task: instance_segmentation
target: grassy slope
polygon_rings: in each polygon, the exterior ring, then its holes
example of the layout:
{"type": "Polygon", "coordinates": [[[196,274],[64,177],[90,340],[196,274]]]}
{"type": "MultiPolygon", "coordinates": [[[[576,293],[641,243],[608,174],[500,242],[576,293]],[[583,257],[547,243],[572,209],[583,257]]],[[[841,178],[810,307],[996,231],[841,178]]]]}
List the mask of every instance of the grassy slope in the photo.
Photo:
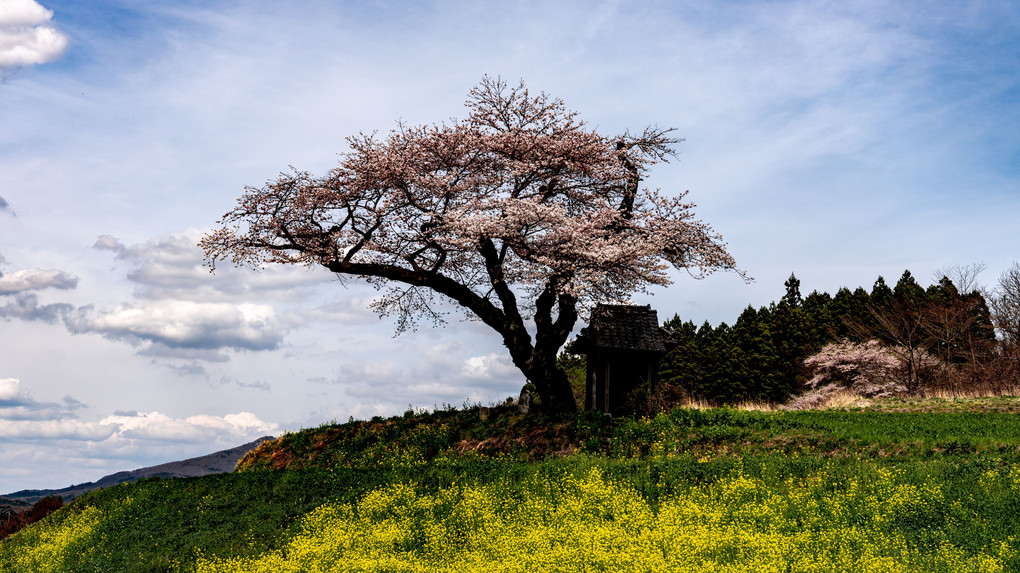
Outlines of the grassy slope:
{"type": "MultiPolygon", "coordinates": [[[[649,420],[617,419],[588,415],[565,421],[542,420],[501,409],[456,411],[326,426],[294,433],[265,445],[242,461],[242,472],[183,480],[150,480],[91,493],[37,525],[0,543],[0,571],[187,571],[199,555],[226,557],[262,554],[284,545],[296,532],[297,517],[331,500],[354,503],[389,483],[411,483],[425,496],[455,485],[500,483],[505,488],[534,481],[537,477],[583,473],[596,466],[607,476],[628,483],[651,504],[679,490],[724,479],[736,470],[771,483],[823,473],[868,481],[876,466],[897,468],[899,481],[910,484],[939,483],[951,498],[944,509],[992,518],[960,524],[947,533],[955,544],[977,551],[1020,529],[1020,498],[1001,494],[974,497],[983,474],[1005,471],[1020,461],[1020,424],[1010,412],[1019,402],[1013,398],[975,404],[982,412],[966,411],[955,402],[889,403],[863,411],[757,413],[727,410],[681,410],[649,420]]],[[[925,523],[906,533],[924,537],[925,523]]]]}
{"type": "Polygon", "coordinates": [[[566,422],[522,416],[509,409],[488,409],[484,421],[477,410],[438,412],[428,416],[413,416],[326,426],[290,434],[262,445],[239,462],[239,469],[292,469],[312,467],[377,467],[381,464],[430,462],[437,459],[509,457],[523,461],[533,461],[579,452],[616,458],[631,458],[651,455],[688,454],[699,456],[793,453],[843,457],[850,456],[882,457],[903,456],[927,458],[943,454],[1015,452],[1020,444],[1020,418],[1009,413],[1020,399],[998,398],[993,402],[1000,409],[990,410],[988,400],[975,401],[976,411],[964,410],[959,402],[941,401],[912,402],[890,401],[867,409],[836,411],[751,412],[723,409],[682,409],[651,419],[612,418],[586,413],[566,422]]]}

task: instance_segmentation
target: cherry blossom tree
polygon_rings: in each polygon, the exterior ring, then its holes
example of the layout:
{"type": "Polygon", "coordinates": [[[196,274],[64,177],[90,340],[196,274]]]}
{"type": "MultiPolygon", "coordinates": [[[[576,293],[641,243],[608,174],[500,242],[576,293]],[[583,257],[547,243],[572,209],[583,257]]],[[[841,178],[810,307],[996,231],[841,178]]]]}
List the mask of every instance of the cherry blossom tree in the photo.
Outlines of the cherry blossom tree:
{"type": "Polygon", "coordinates": [[[899,383],[904,361],[894,352],[876,340],[858,343],[845,340],[841,343],[829,343],[817,353],[804,361],[805,366],[810,370],[813,376],[807,383],[808,388],[821,390],[829,386],[844,387],[863,397],[881,397],[906,392],[906,387],[899,383]]]}
{"type": "Polygon", "coordinates": [[[639,186],[651,166],[672,156],[676,142],[669,130],[649,128],[639,135],[603,136],[590,129],[560,101],[543,93],[532,97],[523,83],[511,88],[499,79],[484,78],[468,95],[468,118],[430,126],[399,125],[384,138],[363,134],[352,136],[338,166],[320,178],[299,170],[283,174],[261,187],[248,187],[238,203],[200,243],[212,268],[221,260],[257,267],[270,263],[320,265],[342,277],[361,277],[385,292],[374,307],[382,315],[395,315],[398,333],[415,326],[420,318],[443,322],[439,298],[452,301],[499,334],[514,363],[536,389],[543,408],[553,412],[577,409],[566,374],[556,366],[556,356],[580,317],[597,302],[624,300],[649,286],[671,284],[670,268],[684,269],[696,278],[720,269],[737,270],[719,235],[695,217],[684,193],[671,196],[639,186]]]}

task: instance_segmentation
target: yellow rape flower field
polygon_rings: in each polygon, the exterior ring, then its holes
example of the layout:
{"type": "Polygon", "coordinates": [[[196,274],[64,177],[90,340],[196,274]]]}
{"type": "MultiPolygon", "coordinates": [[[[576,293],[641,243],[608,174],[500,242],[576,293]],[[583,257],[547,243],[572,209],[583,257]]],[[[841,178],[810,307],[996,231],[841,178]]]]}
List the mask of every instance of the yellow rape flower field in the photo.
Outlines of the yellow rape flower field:
{"type": "Polygon", "coordinates": [[[91,492],[0,542],[0,573],[110,573],[545,572],[1001,572],[1020,571],[1020,423],[1013,413],[744,413],[717,411],[677,411],[651,419],[608,420],[579,417],[576,427],[544,424],[539,434],[520,424],[503,433],[534,437],[537,445],[561,452],[559,437],[576,435],[575,443],[591,449],[533,460],[513,451],[486,455],[484,434],[473,442],[458,433],[451,413],[331,426],[286,436],[235,472],[188,479],[150,479],[91,492]]]}
{"type": "MultiPolygon", "coordinates": [[[[9,559],[0,560],[0,571],[31,571],[35,573],[52,573],[66,570],[66,565],[73,562],[84,552],[88,552],[95,546],[96,536],[101,535],[102,527],[119,517],[118,507],[113,511],[103,511],[95,507],[88,507],[80,511],[69,514],[57,527],[48,527],[44,526],[29,528],[13,539],[18,546],[16,550],[8,553],[9,559]]],[[[131,500],[127,497],[121,505],[130,504],[131,500]]]]}
{"type": "MultiPolygon", "coordinates": [[[[940,488],[898,484],[893,470],[878,470],[872,480],[832,483],[832,474],[786,483],[777,488],[742,474],[665,499],[655,510],[630,486],[607,479],[596,468],[581,476],[569,475],[560,480],[529,484],[539,495],[523,499],[508,498],[499,485],[443,489],[433,495],[418,495],[408,483],[373,491],[357,504],[327,504],[304,517],[299,532],[284,548],[254,558],[200,559],[196,569],[203,573],[351,572],[534,571],[567,572],[597,571],[800,572],[1004,571],[1003,560],[1014,558],[1010,542],[980,554],[969,554],[935,533],[925,547],[909,541],[892,525],[920,516],[946,501],[940,488]]],[[[1005,478],[1020,488],[1020,474],[1016,470],[1005,478]]],[[[1000,478],[993,472],[988,474],[989,484],[1000,478]]]]}

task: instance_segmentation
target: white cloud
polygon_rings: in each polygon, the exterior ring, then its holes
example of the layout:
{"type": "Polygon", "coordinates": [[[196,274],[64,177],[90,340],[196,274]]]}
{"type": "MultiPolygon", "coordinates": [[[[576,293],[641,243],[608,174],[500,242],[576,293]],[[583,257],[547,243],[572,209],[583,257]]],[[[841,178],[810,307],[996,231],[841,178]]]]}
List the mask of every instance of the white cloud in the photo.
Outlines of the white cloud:
{"type": "Polygon", "coordinates": [[[65,303],[39,304],[38,296],[32,293],[21,293],[16,295],[13,302],[0,307],[0,318],[16,318],[27,321],[40,321],[48,323],[55,323],[70,316],[74,309],[73,305],[65,303]]]}
{"type": "Polygon", "coordinates": [[[0,379],[0,421],[33,421],[55,422],[75,417],[74,411],[86,406],[79,401],[69,396],[65,397],[61,403],[47,402],[37,402],[22,385],[19,379],[13,378],[0,379]]]}
{"type": "Polygon", "coordinates": [[[38,304],[37,300],[21,300],[0,309],[0,316],[52,321],[62,318],[70,331],[76,334],[93,333],[135,345],[139,354],[174,361],[188,361],[185,365],[166,363],[184,375],[203,375],[208,372],[198,362],[225,362],[230,359],[225,350],[267,351],[277,349],[291,329],[315,321],[350,324],[367,324],[376,318],[367,307],[372,299],[362,296],[346,297],[328,304],[310,305],[316,288],[335,289],[335,277],[319,269],[278,265],[256,272],[249,269],[221,268],[213,275],[204,264],[203,254],[197,243],[203,233],[193,228],[157,237],[141,243],[126,245],[112,235],[99,235],[92,248],[114,253],[116,259],[131,266],[126,278],[136,285],[133,301],[110,307],[91,305],[78,308],[38,304]]]}
{"type": "Polygon", "coordinates": [[[86,308],[76,317],[69,320],[69,328],[76,333],[97,333],[112,339],[138,343],[151,343],[174,349],[215,350],[225,349],[248,350],[268,350],[277,348],[286,332],[286,328],[277,320],[274,309],[268,305],[216,303],[200,303],[189,301],[170,300],[166,301],[146,301],[118,306],[112,309],[95,311],[86,308]]]}
{"type": "Polygon", "coordinates": [[[330,322],[338,322],[349,325],[377,324],[380,319],[379,315],[371,309],[371,304],[382,297],[368,297],[346,296],[328,304],[317,307],[309,311],[309,317],[330,322]]]}
{"type": "Polygon", "coordinates": [[[53,12],[40,5],[33,0],[4,0],[0,5],[0,70],[45,63],[54,60],[62,54],[68,45],[68,38],[52,24],[53,12]]]}
{"type": "Polygon", "coordinates": [[[356,360],[345,363],[340,369],[340,375],[332,383],[345,383],[352,380],[370,383],[374,385],[391,383],[402,378],[403,372],[399,365],[389,360],[375,360],[371,362],[356,360]]]}
{"type": "Polygon", "coordinates": [[[54,438],[58,439],[88,441],[119,440],[141,440],[198,443],[205,441],[232,443],[237,440],[278,432],[277,424],[264,421],[251,412],[241,412],[219,416],[204,414],[175,418],[158,411],[143,413],[135,411],[116,411],[98,421],[79,421],[70,411],[84,406],[72,397],[65,397],[62,404],[37,402],[17,378],[0,378],[0,438],[19,439],[54,438]],[[35,412],[31,417],[22,415],[27,411],[35,412]]]}
{"type": "Polygon", "coordinates": [[[103,234],[99,236],[93,246],[95,249],[108,250],[115,252],[119,256],[127,252],[127,248],[116,238],[110,235],[103,234]]]}
{"type": "Polygon", "coordinates": [[[460,374],[466,378],[483,381],[487,380],[502,379],[513,376],[519,376],[520,372],[513,364],[510,357],[505,354],[499,354],[494,353],[483,356],[477,356],[471,357],[466,360],[460,374]]]}
{"type": "Polygon", "coordinates": [[[157,411],[143,413],[120,412],[97,421],[61,420],[13,420],[4,418],[0,409],[0,437],[6,462],[0,468],[0,482],[11,491],[23,488],[59,488],[86,481],[93,481],[105,474],[194,457],[237,446],[267,435],[278,435],[280,431],[276,424],[264,421],[250,412],[221,415],[200,415],[176,418],[157,411]]]}
{"type": "Polygon", "coordinates": [[[53,269],[46,270],[38,269],[24,269],[8,274],[0,274],[0,294],[10,294],[33,290],[40,290],[48,288],[67,290],[76,288],[78,283],[78,276],[62,271],[53,269]]]}
{"type": "Polygon", "coordinates": [[[245,382],[237,380],[232,381],[239,387],[247,389],[258,390],[264,392],[269,392],[272,390],[272,386],[269,382],[262,380],[251,382],[245,382]]]}
{"type": "MultiPolygon", "coordinates": [[[[148,356],[158,358],[179,360],[189,362],[185,364],[175,364],[171,366],[182,374],[202,374],[206,372],[203,366],[198,361],[220,363],[229,361],[229,356],[223,353],[221,348],[190,348],[172,347],[160,342],[153,342],[136,352],[142,356],[148,356]]],[[[133,339],[128,337],[129,342],[133,339]]]]}
{"type": "Polygon", "coordinates": [[[94,481],[104,474],[207,454],[246,443],[263,436],[280,434],[279,426],[247,411],[223,414],[202,414],[176,417],[157,410],[145,412],[117,410],[112,414],[87,420],[78,419],[72,411],[85,406],[73,398],[65,397],[60,403],[38,402],[17,378],[2,378],[0,382],[0,446],[6,463],[0,465],[0,486],[8,489],[62,487],[85,481],[94,481]]]}
{"type": "MultiPolygon", "coordinates": [[[[40,321],[50,323],[58,322],[74,310],[74,306],[66,303],[40,304],[38,296],[33,292],[47,289],[72,290],[77,287],[79,280],[77,276],[60,270],[23,269],[7,274],[0,272],[0,295],[14,295],[14,300],[0,307],[0,318],[8,319],[15,318],[27,321],[40,321]]],[[[8,262],[0,256],[0,266],[8,262]]]]}
{"type": "Polygon", "coordinates": [[[0,379],[0,404],[16,402],[21,403],[30,399],[28,392],[21,387],[20,380],[12,378],[0,379]]]}
{"type": "Polygon", "coordinates": [[[52,17],[52,11],[48,10],[33,0],[5,0],[4,4],[0,4],[0,26],[16,27],[33,26],[39,25],[49,21],[52,17]]]}
{"type": "Polygon", "coordinates": [[[157,237],[143,243],[127,246],[111,235],[101,235],[95,240],[94,248],[115,253],[116,259],[132,265],[126,277],[136,285],[133,301],[111,306],[92,304],[78,307],[68,303],[43,304],[34,292],[43,289],[75,289],[80,281],[75,275],[59,270],[28,269],[0,275],[0,295],[14,295],[14,299],[0,306],[0,318],[63,324],[74,334],[98,334],[108,339],[132,344],[140,355],[154,357],[185,375],[205,375],[206,371],[200,362],[227,362],[227,350],[267,351],[277,349],[291,328],[315,319],[364,324],[371,314],[365,307],[368,299],[362,298],[303,309],[299,312],[278,312],[277,307],[298,306],[316,286],[332,287],[324,273],[314,274],[303,268],[276,266],[264,272],[227,268],[212,276],[203,264],[202,251],[196,246],[201,233],[193,229],[179,233],[157,237]],[[273,304],[253,304],[250,300],[266,301],[273,304]]]}
{"type": "Polygon", "coordinates": [[[112,426],[102,426],[77,420],[22,420],[0,419],[0,438],[11,440],[53,439],[83,441],[100,441],[108,439],[114,435],[116,428],[112,426]]]}
{"type": "Polygon", "coordinates": [[[408,340],[403,348],[395,349],[393,353],[409,357],[404,362],[381,358],[371,361],[356,357],[345,362],[339,369],[340,374],[332,380],[319,379],[312,382],[336,384],[344,387],[344,394],[358,401],[370,403],[374,409],[395,412],[402,411],[409,403],[418,406],[433,406],[447,403],[484,402],[517,394],[524,382],[523,374],[514,366],[508,355],[498,352],[470,356],[471,347],[458,340],[424,346],[408,340]]]}
{"type": "Polygon", "coordinates": [[[263,421],[250,412],[243,412],[221,416],[207,415],[197,415],[184,418],[174,418],[157,411],[146,413],[123,413],[111,415],[98,422],[97,426],[113,428],[112,439],[123,439],[196,443],[228,437],[236,441],[277,432],[279,428],[276,424],[263,421]]]}
{"type": "Polygon", "coordinates": [[[203,251],[196,245],[203,234],[195,228],[153,238],[143,243],[127,246],[111,235],[100,235],[92,247],[115,253],[117,260],[125,261],[134,267],[126,277],[136,285],[135,296],[147,299],[169,299],[207,301],[232,301],[267,295],[282,299],[293,299],[296,291],[304,290],[331,280],[333,276],[321,270],[287,265],[275,265],[258,272],[226,266],[218,267],[214,273],[205,265],[203,251]]]}

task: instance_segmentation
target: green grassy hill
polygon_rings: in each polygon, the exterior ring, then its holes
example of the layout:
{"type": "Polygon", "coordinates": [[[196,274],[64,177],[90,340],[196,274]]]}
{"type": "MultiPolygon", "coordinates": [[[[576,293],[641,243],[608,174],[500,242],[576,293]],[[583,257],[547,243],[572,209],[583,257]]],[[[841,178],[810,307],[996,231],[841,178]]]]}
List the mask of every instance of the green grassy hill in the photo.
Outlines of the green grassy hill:
{"type": "Polygon", "coordinates": [[[1020,425],[1015,414],[1020,399],[997,398],[967,401],[880,402],[870,408],[850,411],[753,412],[724,409],[681,409],[649,419],[612,418],[591,414],[556,420],[518,414],[510,408],[451,410],[329,425],[288,434],[249,453],[234,473],[177,480],[150,479],[93,492],[0,543],[0,572],[87,571],[134,572],[177,571],[669,571],[1018,571],[1020,562],[1020,425]]]}

